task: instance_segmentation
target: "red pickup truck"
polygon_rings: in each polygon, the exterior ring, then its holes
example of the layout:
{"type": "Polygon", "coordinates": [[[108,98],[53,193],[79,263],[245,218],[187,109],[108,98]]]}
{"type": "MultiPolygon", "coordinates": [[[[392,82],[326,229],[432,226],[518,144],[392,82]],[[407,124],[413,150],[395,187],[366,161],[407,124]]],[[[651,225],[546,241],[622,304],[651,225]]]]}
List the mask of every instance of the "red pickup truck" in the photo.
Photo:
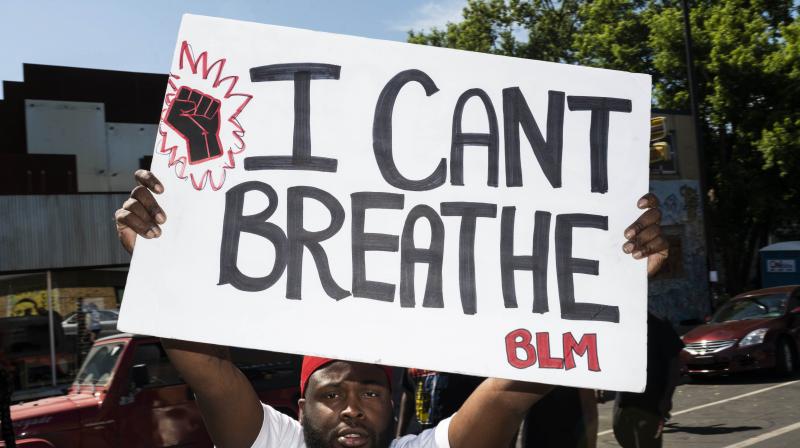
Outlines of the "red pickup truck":
{"type": "MultiPolygon", "coordinates": [[[[98,340],[90,351],[67,395],[48,398],[12,406],[11,414],[16,436],[19,440],[29,438],[44,439],[57,448],[96,447],[164,447],[169,446],[212,447],[191,391],[170,363],[157,338],[119,334],[98,340]]],[[[297,407],[300,358],[291,355],[247,350],[235,349],[231,353],[234,361],[252,382],[262,401],[291,416],[296,417],[297,407]]]]}

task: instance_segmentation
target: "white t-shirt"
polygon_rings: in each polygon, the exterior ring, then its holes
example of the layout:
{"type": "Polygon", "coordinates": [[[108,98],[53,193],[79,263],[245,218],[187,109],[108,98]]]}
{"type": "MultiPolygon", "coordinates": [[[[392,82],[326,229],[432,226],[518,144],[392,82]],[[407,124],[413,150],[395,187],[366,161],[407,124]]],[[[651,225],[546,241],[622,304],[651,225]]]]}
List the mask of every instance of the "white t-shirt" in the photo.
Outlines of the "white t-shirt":
{"type": "MultiPolygon", "coordinates": [[[[306,448],[302,426],[298,421],[277,411],[268,405],[262,404],[264,411],[264,418],[262,427],[257,438],[251,448],[306,448]]],[[[449,448],[448,431],[450,418],[443,420],[434,428],[426,430],[418,435],[407,435],[391,442],[390,448],[449,448]]]]}

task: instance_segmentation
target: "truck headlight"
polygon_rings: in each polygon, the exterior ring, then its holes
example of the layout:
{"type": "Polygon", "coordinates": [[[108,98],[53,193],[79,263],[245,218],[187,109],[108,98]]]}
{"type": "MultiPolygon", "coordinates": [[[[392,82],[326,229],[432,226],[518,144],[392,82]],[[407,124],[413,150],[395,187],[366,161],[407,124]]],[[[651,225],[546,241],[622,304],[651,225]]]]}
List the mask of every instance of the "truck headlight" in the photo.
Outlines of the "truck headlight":
{"type": "Polygon", "coordinates": [[[768,330],[767,328],[761,328],[752,331],[745,336],[739,343],[740,347],[745,347],[749,346],[763,343],[765,337],[768,330]]]}

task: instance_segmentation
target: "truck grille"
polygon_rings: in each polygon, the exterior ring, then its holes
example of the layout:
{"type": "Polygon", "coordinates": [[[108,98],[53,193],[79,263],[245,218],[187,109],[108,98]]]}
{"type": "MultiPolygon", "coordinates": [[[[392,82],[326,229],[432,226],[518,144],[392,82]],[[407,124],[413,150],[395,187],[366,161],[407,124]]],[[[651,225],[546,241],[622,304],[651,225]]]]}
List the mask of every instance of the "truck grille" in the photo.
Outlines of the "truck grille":
{"type": "Polygon", "coordinates": [[[703,341],[686,344],[684,348],[688,353],[695,355],[705,355],[719,352],[729,348],[736,344],[737,340],[722,340],[720,341],[703,341]]]}

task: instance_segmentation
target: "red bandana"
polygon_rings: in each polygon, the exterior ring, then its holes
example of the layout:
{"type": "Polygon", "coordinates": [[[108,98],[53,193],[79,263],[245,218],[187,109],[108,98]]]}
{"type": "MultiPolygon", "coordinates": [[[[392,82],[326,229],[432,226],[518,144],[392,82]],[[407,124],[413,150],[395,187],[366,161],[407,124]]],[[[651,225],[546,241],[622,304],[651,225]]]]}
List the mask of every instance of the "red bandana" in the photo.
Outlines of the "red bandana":
{"type": "MultiPolygon", "coordinates": [[[[311,375],[316,371],[330,363],[337,361],[337,359],[325,358],[310,356],[305,356],[303,360],[300,379],[300,387],[301,397],[304,397],[305,389],[307,386],[308,381],[311,375]]],[[[376,367],[382,368],[387,378],[387,381],[391,389],[392,379],[392,372],[390,367],[386,366],[376,365],[376,367]]]]}

